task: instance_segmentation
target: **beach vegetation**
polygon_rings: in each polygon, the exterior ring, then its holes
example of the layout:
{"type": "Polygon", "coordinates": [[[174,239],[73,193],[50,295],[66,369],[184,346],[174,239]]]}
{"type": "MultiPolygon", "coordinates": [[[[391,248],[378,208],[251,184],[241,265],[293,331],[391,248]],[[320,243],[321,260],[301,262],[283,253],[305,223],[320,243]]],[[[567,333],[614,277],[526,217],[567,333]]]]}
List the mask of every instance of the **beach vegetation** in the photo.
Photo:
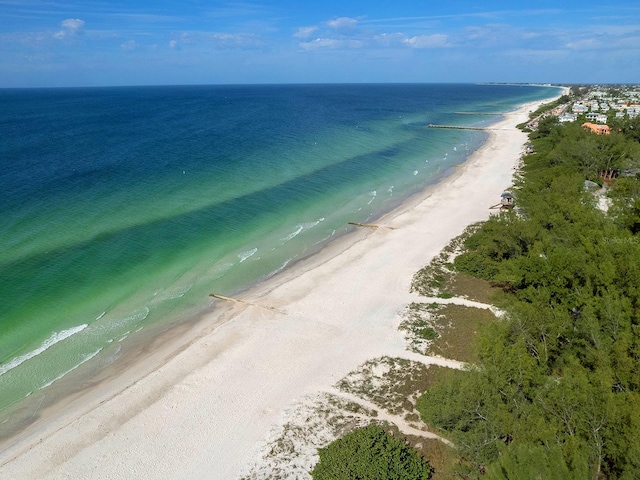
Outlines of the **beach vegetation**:
{"type": "Polygon", "coordinates": [[[358,397],[393,415],[407,419],[414,416],[416,421],[420,421],[415,405],[417,397],[434,383],[439,373],[439,368],[432,365],[427,365],[423,363],[395,357],[382,357],[368,361],[350,373],[336,384],[338,390],[358,397]]]}
{"type": "Polygon", "coordinates": [[[499,300],[506,313],[501,321],[485,323],[474,337],[477,356],[468,370],[447,372],[418,399],[417,406],[423,420],[449,437],[457,447],[460,475],[466,478],[562,478],[623,479],[640,478],[640,336],[640,178],[602,174],[640,168],[639,141],[633,128],[615,130],[608,136],[593,135],[576,124],[561,124],[545,119],[530,138],[536,152],[525,157],[514,186],[519,208],[494,216],[464,240],[463,250],[453,261],[455,270],[484,279],[502,292],[499,300]],[[596,195],[584,188],[584,180],[599,180],[605,188],[596,195]],[[597,206],[602,195],[609,197],[610,207],[605,212],[597,206]]]}
{"type": "Polygon", "coordinates": [[[406,442],[389,434],[381,426],[373,424],[353,431],[331,443],[326,447],[319,449],[319,461],[311,472],[313,480],[426,480],[431,478],[431,468],[426,460],[419,456],[417,452],[408,446],[406,442]]]}
{"type": "Polygon", "coordinates": [[[530,114],[530,117],[533,118],[537,117],[545,113],[550,111],[559,106],[569,103],[571,100],[571,95],[565,95],[562,95],[555,100],[551,102],[545,103],[539,106],[538,109],[530,114]]]}
{"type": "Polygon", "coordinates": [[[455,268],[454,263],[456,256],[461,253],[466,239],[480,227],[475,224],[469,227],[459,236],[453,239],[443,250],[440,254],[433,258],[429,264],[419,270],[412,279],[411,291],[426,297],[448,298],[460,297],[488,304],[490,298],[495,294],[498,289],[493,288],[489,282],[463,272],[455,268]]]}

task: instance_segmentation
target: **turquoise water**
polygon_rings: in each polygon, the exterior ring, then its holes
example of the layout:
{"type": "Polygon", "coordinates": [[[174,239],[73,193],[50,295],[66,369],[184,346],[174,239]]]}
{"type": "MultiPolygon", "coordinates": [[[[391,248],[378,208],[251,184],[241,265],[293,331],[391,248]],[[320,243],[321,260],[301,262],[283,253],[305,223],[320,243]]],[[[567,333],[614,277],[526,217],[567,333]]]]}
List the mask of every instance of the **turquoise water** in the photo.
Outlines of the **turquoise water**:
{"type": "Polygon", "coordinates": [[[84,370],[94,372],[117,359],[121,345],[146,328],[175,322],[207,306],[209,292],[232,295],[273,275],[349,231],[348,222],[369,222],[448,173],[482,143],[486,135],[480,131],[429,129],[427,124],[486,125],[499,117],[453,114],[457,111],[505,113],[522,103],[557,95],[554,88],[497,85],[301,85],[297,86],[222,86],[25,90],[0,90],[0,141],[2,156],[0,219],[0,412],[28,397],[32,402],[62,379],[84,370]]]}

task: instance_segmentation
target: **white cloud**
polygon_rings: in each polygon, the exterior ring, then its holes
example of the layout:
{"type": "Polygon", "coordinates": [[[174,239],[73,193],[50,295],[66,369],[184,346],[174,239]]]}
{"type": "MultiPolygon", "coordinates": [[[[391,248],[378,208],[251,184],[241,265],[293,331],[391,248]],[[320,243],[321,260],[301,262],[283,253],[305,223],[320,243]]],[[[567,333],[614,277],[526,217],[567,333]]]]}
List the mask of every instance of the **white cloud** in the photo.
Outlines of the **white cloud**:
{"type": "Polygon", "coordinates": [[[624,37],[617,42],[617,47],[621,48],[625,48],[630,47],[634,50],[638,50],[640,46],[640,35],[635,36],[625,37],[624,37]]]}
{"type": "Polygon", "coordinates": [[[406,39],[405,42],[408,45],[413,48],[430,48],[443,47],[447,46],[448,42],[448,36],[443,34],[433,34],[431,35],[424,35],[411,37],[406,39]]]}
{"type": "Polygon", "coordinates": [[[591,50],[596,49],[600,47],[600,43],[596,39],[590,38],[575,40],[566,44],[565,46],[570,49],[575,50],[591,50]]]}
{"type": "Polygon", "coordinates": [[[376,35],[374,38],[375,43],[384,47],[400,47],[420,49],[448,47],[451,46],[448,35],[440,34],[425,35],[409,37],[402,33],[394,33],[392,34],[386,34],[376,35]]]}
{"type": "Polygon", "coordinates": [[[79,19],[66,19],[61,22],[61,26],[66,29],[77,31],[81,29],[84,25],[85,23],[83,20],[79,19]]]}
{"type": "Polygon", "coordinates": [[[85,24],[84,20],[78,19],[64,19],[60,24],[62,29],[54,34],[55,39],[62,39],[72,37],[80,33],[85,24]]]}
{"type": "Polygon", "coordinates": [[[394,33],[390,34],[384,33],[374,37],[374,40],[379,44],[386,47],[392,47],[396,46],[401,45],[406,42],[407,38],[405,34],[399,33],[394,33]]]}
{"type": "Polygon", "coordinates": [[[217,33],[213,33],[207,37],[212,39],[217,48],[259,48],[264,46],[264,42],[258,36],[251,34],[239,34],[217,33]]]}
{"type": "Polygon", "coordinates": [[[121,44],[121,49],[125,51],[133,51],[137,49],[138,49],[139,45],[135,40],[130,40],[121,44]]]}
{"type": "Polygon", "coordinates": [[[308,51],[324,49],[354,48],[360,48],[365,45],[362,41],[350,39],[342,40],[344,39],[321,38],[317,38],[311,41],[298,43],[303,50],[308,51]]]}
{"type": "Polygon", "coordinates": [[[352,18],[346,17],[341,17],[327,22],[328,26],[335,29],[343,29],[352,28],[356,26],[358,22],[357,20],[352,18]]]}
{"type": "Polygon", "coordinates": [[[249,33],[233,33],[235,34],[219,32],[193,31],[173,34],[171,39],[168,44],[169,48],[179,50],[184,46],[189,44],[197,48],[211,46],[218,49],[263,49],[266,44],[263,37],[249,33]]]}
{"type": "Polygon", "coordinates": [[[300,27],[293,35],[293,37],[298,38],[309,38],[314,32],[318,30],[318,26],[310,26],[308,27],[300,27]]]}
{"type": "Polygon", "coordinates": [[[370,30],[358,29],[360,18],[340,17],[315,26],[299,28],[293,36],[297,38],[310,40],[299,42],[300,47],[306,51],[322,49],[341,49],[370,47],[387,48],[403,48],[422,49],[452,47],[452,37],[443,33],[410,36],[403,32],[387,33],[376,33],[370,30]],[[311,35],[320,31],[320,35],[316,34],[315,39],[310,39],[311,35]]]}

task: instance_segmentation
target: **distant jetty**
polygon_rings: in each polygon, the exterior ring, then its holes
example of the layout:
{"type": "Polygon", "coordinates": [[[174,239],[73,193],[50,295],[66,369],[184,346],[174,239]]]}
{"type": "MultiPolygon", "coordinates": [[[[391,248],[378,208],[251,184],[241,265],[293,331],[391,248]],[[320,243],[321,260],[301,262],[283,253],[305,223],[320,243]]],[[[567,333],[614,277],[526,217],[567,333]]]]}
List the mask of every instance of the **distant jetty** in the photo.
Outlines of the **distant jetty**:
{"type": "Polygon", "coordinates": [[[503,116],[507,114],[502,113],[498,113],[478,112],[454,112],[454,114],[459,115],[480,115],[499,116],[503,116]]]}
{"type": "Polygon", "coordinates": [[[472,130],[478,130],[482,131],[487,130],[494,130],[493,128],[481,127],[456,126],[448,125],[443,125],[429,124],[428,127],[431,128],[453,129],[472,130]]]}

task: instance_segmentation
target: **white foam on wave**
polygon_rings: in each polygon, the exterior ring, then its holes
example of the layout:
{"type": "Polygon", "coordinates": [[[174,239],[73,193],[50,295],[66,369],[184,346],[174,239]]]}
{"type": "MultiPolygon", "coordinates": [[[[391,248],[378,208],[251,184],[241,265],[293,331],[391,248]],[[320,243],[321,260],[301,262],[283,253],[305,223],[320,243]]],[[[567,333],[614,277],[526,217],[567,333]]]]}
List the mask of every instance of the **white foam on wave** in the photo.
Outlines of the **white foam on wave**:
{"type": "Polygon", "coordinates": [[[298,224],[296,228],[293,232],[282,239],[281,239],[283,244],[291,240],[301,233],[303,231],[304,227],[300,224],[298,224]]]}
{"type": "Polygon", "coordinates": [[[368,205],[370,205],[375,199],[377,195],[377,191],[373,190],[375,191],[370,192],[371,198],[367,204],[368,205]]]}
{"type": "Polygon", "coordinates": [[[331,234],[330,234],[312,245],[315,246],[320,244],[326,241],[332,237],[336,234],[336,230],[334,229],[333,229],[331,234]]]}
{"type": "Polygon", "coordinates": [[[227,272],[234,264],[231,262],[224,262],[226,263],[219,264],[214,267],[211,271],[212,276],[211,277],[212,281],[220,278],[224,276],[227,272]]]}
{"type": "Polygon", "coordinates": [[[418,170],[414,170],[413,173],[414,176],[417,176],[418,174],[418,170]]]}
{"type": "Polygon", "coordinates": [[[65,376],[78,368],[82,365],[90,360],[100,353],[104,348],[100,348],[94,352],[84,356],[84,358],[76,365],[71,368],[65,372],[61,374],[49,382],[48,382],[39,388],[42,389],[48,387],[65,376]]]}
{"type": "Polygon", "coordinates": [[[146,319],[150,313],[150,309],[147,305],[141,310],[136,312],[118,321],[112,322],[110,326],[126,326],[132,323],[142,321],[146,319]]]}
{"type": "Polygon", "coordinates": [[[87,323],[82,325],[58,332],[54,333],[37,348],[25,354],[15,358],[8,363],[0,365],[0,376],[17,367],[23,363],[31,359],[47,350],[56,344],[82,331],[89,326],[87,323]]]}
{"type": "Polygon", "coordinates": [[[325,218],[323,217],[317,220],[318,221],[304,223],[300,224],[302,225],[304,229],[308,229],[312,228],[316,226],[325,220],[325,218]]]}
{"type": "Polygon", "coordinates": [[[178,288],[172,291],[168,291],[163,295],[157,296],[161,292],[157,292],[153,295],[158,297],[156,301],[159,302],[163,301],[168,300],[176,299],[184,297],[191,289],[193,285],[189,285],[184,287],[178,288]]]}
{"type": "Polygon", "coordinates": [[[239,254],[238,255],[239,260],[240,258],[240,263],[244,262],[246,260],[255,254],[258,250],[258,248],[254,248],[251,250],[246,251],[239,254]]]}
{"type": "Polygon", "coordinates": [[[285,237],[281,239],[282,245],[283,245],[297,236],[305,230],[311,229],[316,226],[325,220],[324,216],[318,220],[313,222],[301,223],[297,225],[294,231],[285,237]]]}
{"type": "Polygon", "coordinates": [[[129,335],[131,332],[130,330],[126,332],[116,341],[120,342],[124,341],[129,335]]]}
{"type": "Polygon", "coordinates": [[[291,258],[287,260],[281,265],[281,266],[272,272],[266,275],[265,279],[268,279],[274,276],[279,273],[286,268],[289,263],[291,262],[292,258],[291,258]]]}
{"type": "MultiPolygon", "coordinates": [[[[149,306],[145,306],[144,308],[137,311],[128,316],[93,324],[91,326],[91,331],[109,332],[129,327],[132,325],[136,325],[145,320],[149,315],[151,311],[149,306]]],[[[153,306],[153,301],[151,303],[153,306]]]]}

